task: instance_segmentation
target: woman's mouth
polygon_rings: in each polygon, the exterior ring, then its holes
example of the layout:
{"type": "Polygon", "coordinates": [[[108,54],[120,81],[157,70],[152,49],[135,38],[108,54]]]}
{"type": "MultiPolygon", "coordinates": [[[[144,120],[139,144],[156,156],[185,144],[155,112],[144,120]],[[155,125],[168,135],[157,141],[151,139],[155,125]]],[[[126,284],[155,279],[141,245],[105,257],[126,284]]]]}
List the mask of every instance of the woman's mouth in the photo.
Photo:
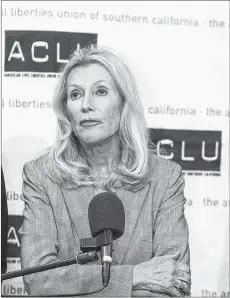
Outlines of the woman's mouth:
{"type": "Polygon", "coordinates": [[[94,120],[86,120],[81,122],[80,121],[80,125],[84,127],[89,127],[98,125],[102,122],[94,120]]]}

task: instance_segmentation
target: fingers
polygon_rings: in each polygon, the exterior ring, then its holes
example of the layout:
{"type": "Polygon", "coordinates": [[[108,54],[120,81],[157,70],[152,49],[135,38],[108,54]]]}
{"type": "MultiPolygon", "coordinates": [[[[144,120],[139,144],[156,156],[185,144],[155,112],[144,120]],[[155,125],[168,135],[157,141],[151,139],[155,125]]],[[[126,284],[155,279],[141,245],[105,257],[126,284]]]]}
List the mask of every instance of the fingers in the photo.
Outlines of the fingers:
{"type": "Polygon", "coordinates": [[[191,285],[191,278],[190,274],[187,273],[183,271],[179,270],[175,272],[177,273],[175,274],[178,279],[185,282],[189,285],[191,285]]]}
{"type": "Polygon", "coordinates": [[[177,262],[177,271],[176,269],[175,275],[177,279],[177,283],[176,288],[177,286],[178,291],[183,293],[187,296],[190,296],[191,294],[190,290],[191,286],[191,279],[190,270],[189,266],[180,262],[177,262]]]}
{"type": "Polygon", "coordinates": [[[172,289],[170,289],[170,295],[171,293],[173,297],[178,297],[183,296],[179,290],[175,287],[172,287],[172,289]]]}
{"type": "Polygon", "coordinates": [[[185,272],[190,273],[190,269],[188,265],[180,262],[177,262],[178,269],[185,272]]]}
{"type": "Polygon", "coordinates": [[[188,285],[186,283],[182,282],[183,284],[182,288],[182,292],[187,296],[190,296],[191,294],[190,286],[189,288],[188,285]]]}
{"type": "Polygon", "coordinates": [[[180,256],[180,252],[178,251],[174,254],[170,256],[175,260],[178,260],[180,256]]]}
{"type": "Polygon", "coordinates": [[[178,280],[176,285],[174,287],[181,293],[185,294],[186,296],[190,296],[191,292],[190,293],[190,288],[186,282],[178,280]]]}
{"type": "Polygon", "coordinates": [[[187,285],[189,284],[185,283],[187,282],[181,281],[180,289],[183,290],[181,291],[187,295],[190,295],[190,286],[187,285]]]}
{"type": "Polygon", "coordinates": [[[179,262],[178,260],[180,256],[180,252],[179,251],[174,254],[165,256],[155,257],[148,261],[140,264],[145,276],[145,286],[150,285],[155,287],[157,285],[163,287],[168,294],[169,292],[171,296],[177,297],[186,296],[190,296],[191,281],[190,270],[189,265],[179,262]]]}

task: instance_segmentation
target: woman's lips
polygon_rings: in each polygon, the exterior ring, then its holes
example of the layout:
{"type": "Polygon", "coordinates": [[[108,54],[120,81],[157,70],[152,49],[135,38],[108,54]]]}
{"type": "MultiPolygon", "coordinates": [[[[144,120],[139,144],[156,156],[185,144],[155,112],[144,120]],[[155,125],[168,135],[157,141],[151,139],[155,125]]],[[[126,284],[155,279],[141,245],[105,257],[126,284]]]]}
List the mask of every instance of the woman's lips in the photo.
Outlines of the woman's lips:
{"type": "Polygon", "coordinates": [[[102,122],[96,121],[84,121],[81,125],[81,126],[86,127],[96,126],[97,125],[101,123],[102,122]]]}

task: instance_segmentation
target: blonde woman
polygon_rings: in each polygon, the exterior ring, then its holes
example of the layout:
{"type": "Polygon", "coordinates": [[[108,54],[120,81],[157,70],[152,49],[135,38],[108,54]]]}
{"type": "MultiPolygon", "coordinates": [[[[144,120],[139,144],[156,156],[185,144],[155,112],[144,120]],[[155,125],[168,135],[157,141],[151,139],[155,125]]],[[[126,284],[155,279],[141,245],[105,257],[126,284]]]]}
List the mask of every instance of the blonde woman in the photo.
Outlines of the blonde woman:
{"type": "MultiPolygon", "coordinates": [[[[109,286],[94,296],[185,296],[190,295],[191,280],[189,259],[188,228],[184,213],[184,180],[180,166],[174,162],[158,157],[150,143],[142,106],[133,76],[125,63],[113,50],[105,48],[91,48],[75,52],[65,66],[53,100],[53,106],[57,119],[57,137],[55,142],[45,155],[27,163],[23,170],[23,189],[22,198],[25,204],[23,225],[20,230],[21,238],[21,260],[23,268],[44,264],[76,256],[80,252],[80,239],[91,237],[88,220],[88,207],[91,200],[98,193],[106,191],[114,192],[124,204],[126,222],[124,235],[114,242],[113,261],[109,286]]],[[[29,294],[48,295],[90,292],[98,289],[101,283],[101,266],[99,260],[93,264],[83,265],[73,265],[26,276],[24,280],[26,289],[29,294]]]]}

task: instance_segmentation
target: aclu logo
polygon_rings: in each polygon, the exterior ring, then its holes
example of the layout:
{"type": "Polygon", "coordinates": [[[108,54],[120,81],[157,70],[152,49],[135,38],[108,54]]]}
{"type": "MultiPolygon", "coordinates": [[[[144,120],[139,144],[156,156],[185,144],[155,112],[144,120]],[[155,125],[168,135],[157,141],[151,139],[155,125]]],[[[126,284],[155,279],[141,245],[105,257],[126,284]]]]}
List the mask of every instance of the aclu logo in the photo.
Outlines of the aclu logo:
{"type": "Polygon", "coordinates": [[[17,215],[9,215],[8,218],[8,225],[7,244],[7,258],[19,258],[20,256],[21,245],[20,244],[20,236],[18,232],[23,223],[23,216],[17,215]]]}
{"type": "Polygon", "coordinates": [[[47,73],[60,73],[60,67],[67,62],[70,55],[73,51],[88,46],[95,46],[97,43],[97,34],[87,33],[64,32],[50,31],[5,31],[5,64],[4,68],[6,77],[9,72],[20,72],[47,73]]]}
{"type": "Polygon", "coordinates": [[[190,175],[205,175],[220,176],[221,166],[221,152],[222,138],[221,131],[209,131],[187,130],[156,129],[150,128],[151,141],[156,145],[157,149],[157,154],[162,157],[167,159],[172,160],[180,164],[185,174],[190,175]]]}

